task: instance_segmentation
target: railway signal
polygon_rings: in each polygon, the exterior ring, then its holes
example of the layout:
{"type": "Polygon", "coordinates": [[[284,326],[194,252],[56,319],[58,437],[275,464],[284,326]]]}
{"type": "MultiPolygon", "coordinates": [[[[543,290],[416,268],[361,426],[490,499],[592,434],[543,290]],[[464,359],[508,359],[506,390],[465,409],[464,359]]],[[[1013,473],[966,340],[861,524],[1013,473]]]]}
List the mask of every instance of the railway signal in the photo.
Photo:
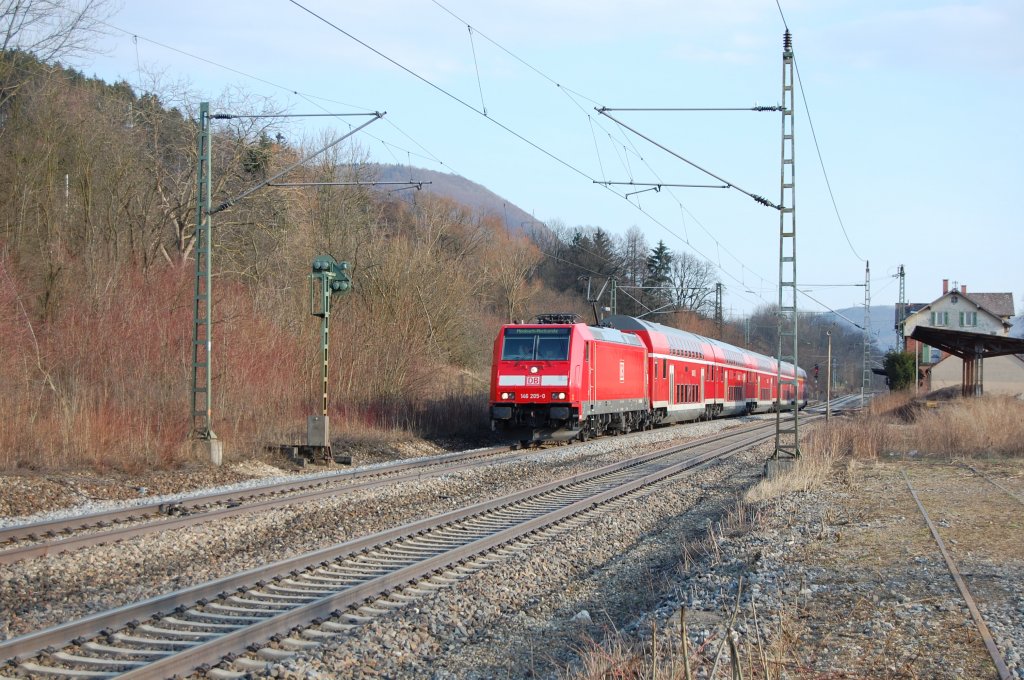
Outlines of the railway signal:
{"type": "Polygon", "coordinates": [[[307,420],[307,450],[312,454],[319,453],[324,460],[332,460],[327,410],[328,402],[328,367],[329,327],[332,297],[337,294],[346,293],[351,290],[352,283],[349,274],[350,264],[344,261],[339,262],[329,255],[320,255],[313,260],[310,276],[310,313],[322,319],[321,345],[323,390],[322,401],[322,414],[309,416],[307,420]]]}

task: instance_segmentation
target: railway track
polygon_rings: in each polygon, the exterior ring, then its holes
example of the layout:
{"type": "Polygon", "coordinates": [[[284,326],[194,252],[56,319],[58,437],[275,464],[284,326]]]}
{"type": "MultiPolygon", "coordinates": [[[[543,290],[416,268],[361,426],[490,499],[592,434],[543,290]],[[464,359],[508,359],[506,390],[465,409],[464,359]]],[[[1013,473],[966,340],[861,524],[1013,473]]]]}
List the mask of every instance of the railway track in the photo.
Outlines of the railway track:
{"type": "Polygon", "coordinates": [[[151,533],[188,527],[203,523],[312,501],[333,495],[432,477],[472,468],[484,462],[501,462],[529,455],[530,451],[509,452],[508,447],[494,447],[485,449],[452,453],[427,459],[399,462],[363,469],[350,470],[235,490],[199,495],[176,501],[160,501],[64,518],[14,525],[0,529],[0,565],[112,543],[151,533]]]}
{"type": "Polygon", "coordinates": [[[394,463],[371,468],[343,471],[311,478],[303,478],[238,490],[200,495],[177,501],[165,501],[65,518],[15,525],[0,529],[0,565],[122,540],[152,532],[171,530],[210,521],[314,500],[339,493],[416,480],[466,469],[486,460],[497,461],[519,457],[524,454],[509,454],[507,446],[454,453],[428,459],[394,463]]]}
{"type": "MultiPolygon", "coordinates": [[[[830,406],[832,415],[844,413],[848,411],[854,411],[859,410],[861,406],[859,393],[832,398],[830,406]]],[[[822,401],[807,407],[804,412],[818,414],[825,414],[826,403],[822,401]]]]}
{"type": "Polygon", "coordinates": [[[184,674],[234,658],[229,667],[209,671],[212,677],[238,677],[254,667],[337,636],[381,612],[394,609],[485,566],[535,533],[612,504],[644,487],[699,468],[772,436],[773,422],[729,432],[712,439],[677,446],[318,551],[0,643],[0,659],[11,659],[16,671],[39,677],[123,677],[153,678],[184,674]],[[279,641],[238,659],[253,642],[276,637],[279,641]]]}
{"type": "MultiPolygon", "coordinates": [[[[966,605],[980,637],[994,665],[999,680],[1011,680],[1014,676],[1007,664],[977,603],[976,596],[942,537],[938,527],[930,515],[906,471],[902,470],[902,476],[940,552],[946,567],[966,605]]],[[[1018,496],[995,482],[970,466],[965,466],[978,476],[995,485],[1009,497],[1019,503],[1023,502],[1018,496]]]]}

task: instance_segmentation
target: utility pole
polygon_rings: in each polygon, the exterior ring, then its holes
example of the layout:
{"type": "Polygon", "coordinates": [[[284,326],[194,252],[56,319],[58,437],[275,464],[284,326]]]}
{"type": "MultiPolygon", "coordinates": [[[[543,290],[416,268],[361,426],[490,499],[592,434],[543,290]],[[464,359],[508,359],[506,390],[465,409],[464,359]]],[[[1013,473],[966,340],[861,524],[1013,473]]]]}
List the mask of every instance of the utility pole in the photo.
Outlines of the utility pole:
{"type": "Polygon", "coordinates": [[[832,327],[826,331],[828,345],[827,356],[826,397],[826,408],[825,421],[827,426],[830,419],[830,413],[832,373],[832,327]]]}
{"type": "Polygon", "coordinates": [[[192,440],[205,443],[211,463],[221,465],[224,446],[212,430],[212,232],[211,219],[212,215],[228,208],[267,186],[271,186],[278,179],[353,135],[385,115],[381,112],[350,114],[313,114],[319,115],[371,117],[371,120],[341,135],[324,147],[216,207],[212,206],[212,186],[211,119],[283,117],[277,116],[217,114],[211,115],[208,102],[201,102],[199,110],[199,129],[197,155],[197,201],[195,239],[196,262],[193,311],[191,405],[192,424],[190,434],[192,440]]]}
{"type": "Polygon", "coordinates": [[[906,348],[906,343],[904,333],[907,303],[905,289],[905,274],[904,265],[900,264],[898,272],[899,284],[899,299],[896,310],[896,325],[895,329],[897,332],[897,351],[904,352],[906,348]]]}
{"type": "Polygon", "coordinates": [[[723,287],[722,283],[718,282],[715,288],[715,304],[714,315],[717,328],[718,338],[723,339],[724,316],[723,311],[723,301],[722,297],[723,291],[723,287]]]}
{"type": "Polygon", "coordinates": [[[211,202],[211,142],[209,102],[202,102],[200,106],[197,163],[197,204],[195,238],[196,265],[194,287],[194,307],[193,311],[191,408],[192,420],[191,439],[205,443],[211,462],[217,465],[222,463],[223,448],[212,429],[212,330],[211,321],[212,303],[211,202]]]}
{"type": "Polygon", "coordinates": [[[788,29],[784,33],[780,191],[779,290],[777,372],[778,408],[776,414],[776,429],[774,459],[784,456],[795,458],[800,456],[798,427],[799,415],[797,287],[796,278],[797,265],[796,252],[794,120],[794,58],[791,35],[788,29]],[[794,374],[793,378],[782,379],[783,362],[791,364],[794,374]],[[783,412],[792,410],[792,418],[783,419],[783,412]],[[791,391],[782,389],[791,386],[791,391]]]}
{"type": "Polygon", "coordinates": [[[861,408],[864,407],[865,399],[865,395],[870,389],[871,377],[872,375],[870,367],[870,307],[871,303],[870,286],[870,266],[869,261],[866,261],[865,286],[865,302],[863,340],[863,360],[861,396],[861,408]]]}

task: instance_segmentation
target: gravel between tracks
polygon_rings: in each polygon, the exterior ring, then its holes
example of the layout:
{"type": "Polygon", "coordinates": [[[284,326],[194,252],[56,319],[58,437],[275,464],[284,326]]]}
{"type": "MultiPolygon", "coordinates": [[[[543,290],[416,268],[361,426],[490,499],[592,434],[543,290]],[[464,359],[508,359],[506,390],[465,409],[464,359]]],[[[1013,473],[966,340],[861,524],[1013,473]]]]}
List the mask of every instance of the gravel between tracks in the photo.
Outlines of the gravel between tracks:
{"type": "MultiPolygon", "coordinates": [[[[372,622],[344,638],[279,664],[268,664],[262,676],[286,678],[380,677],[479,678],[506,677],[566,677],[605,657],[601,644],[651,654],[652,641],[663,659],[679,647],[679,606],[686,605],[690,638],[702,657],[714,657],[736,602],[739,577],[744,577],[738,623],[741,651],[753,649],[757,631],[770,631],[789,677],[989,678],[995,671],[898,471],[912,465],[915,487],[941,492],[951,484],[951,467],[899,460],[842,468],[823,488],[807,493],[791,493],[730,517],[745,489],[757,481],[768,449],[762,447],[693,477],[632,499],[613,514],[596,514],[576,528],[543,538],[473,577],[372,622]],[[756,604],[758,623],[752,622],[751,600],[756,604]]],[[[632,438],[607,438],[532,454],[527,462],[348,496],[207,527],[0,568],[0,601],[14,616],[0,621],[2,638],[234,571],[526,486],[549,476],[562,476],[640,452],[672,437],[703,435],[736,422],[714,422],[654,431],[632,438]]],[[[1011,515],[1005,528],[1011,551],[985,552],[963,543],[965,577],[991,584],[983,594],[1006,593],[1003,599],[978,602],[1015,678],[1024,678],[1020,654],[1024,649],[1024,542],[1020,522],[1011,515]]],[[[1020,495],[1024,490],[1019,462],[994,461],[985,468],[1020,495]]]]}
{"type": "Polygon", "coordinates": [[[607,437],[572,446],[562,446],[530,452],[517,461],[374,489],[344,493],[312,503],[298,504],[256,514],[238,516],[186,529],[147,535],[117,543],[0,567],[0,601],[9,615],[0,619],[0,640],[107,609],[227,575],[450,510],[460,506],[507,494],[555,478],[567,476],[657,448],[663,442],[706,435],[739,424],[735,419],[637,433],[628,438],[607,437]]]}

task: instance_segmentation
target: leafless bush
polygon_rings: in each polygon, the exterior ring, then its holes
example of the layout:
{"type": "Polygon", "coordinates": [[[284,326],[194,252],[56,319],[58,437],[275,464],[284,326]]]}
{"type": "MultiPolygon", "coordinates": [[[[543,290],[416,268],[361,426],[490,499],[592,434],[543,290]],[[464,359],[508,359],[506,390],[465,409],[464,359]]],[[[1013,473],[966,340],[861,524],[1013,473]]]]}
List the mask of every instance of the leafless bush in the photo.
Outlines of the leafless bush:
{"type": "Polygon", "coordinates": [[[1024,455],[1024,402],[1005,396],[962,399],[940,403],[934,408],[923,408],[912,426],[914,448],[925,454],[931,453],[954,457],[961,456],[994,455],[1018,457],[1024,455]]]}

